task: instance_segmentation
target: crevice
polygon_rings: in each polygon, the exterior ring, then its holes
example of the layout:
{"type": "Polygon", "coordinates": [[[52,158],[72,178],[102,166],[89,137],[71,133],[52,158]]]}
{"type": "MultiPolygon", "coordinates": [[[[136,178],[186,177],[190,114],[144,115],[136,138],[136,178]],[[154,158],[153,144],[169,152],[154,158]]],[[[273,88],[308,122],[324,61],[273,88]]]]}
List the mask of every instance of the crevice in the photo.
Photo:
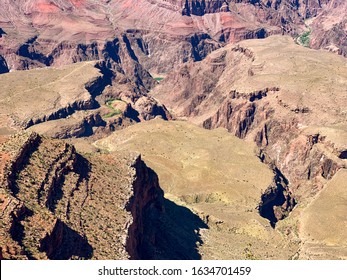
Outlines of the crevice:
{"type": "Polygon", "coordinates": [[[49,66],[52,64],[53,60],[53,59],[52,55],[46,56],[41,53],[36,52],[34,43],[35,44],[38,37],[36,36],[27,41],[26,43],[19,47],[18,51],[16,53],[17,55],[28,58],[32,60],[37,61],[47,66],[49,66]]]}
{"type": "Polygon", "coordinates": [[[126,46],[127,51],[130,56],[134,61],[139,62],[139,61],[133,49],[132,48],[131,44],[127,36],[126,35],[125,33],[123,36],[123,40],[126,46]]]}
{"type": "Polygon", "coordinates": [[[289,183],[288,181],[280,171],[280,170],[275,167],[274,170],[274,179],[273,183],[269,186],[261,196],[261,200],[258,207],[259,215],[269,220],[271,227],[275,228],[277,222],[282,219],[286,218],[293,209],[297,203],[295,199],[290,191],[288,187],[289,183]]]}

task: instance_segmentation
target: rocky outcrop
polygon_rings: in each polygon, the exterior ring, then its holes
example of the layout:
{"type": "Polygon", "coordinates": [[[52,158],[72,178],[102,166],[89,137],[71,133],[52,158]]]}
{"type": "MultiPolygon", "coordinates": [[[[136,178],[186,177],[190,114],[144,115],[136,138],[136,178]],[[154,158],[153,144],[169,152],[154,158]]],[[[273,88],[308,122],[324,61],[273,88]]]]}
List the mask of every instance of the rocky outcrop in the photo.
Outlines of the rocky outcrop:
{"type": "Polygon", "coordinates": [[[173,69],[178,64],[191,60],[203,58],[209,53],[225,43],[254,38],[263,38],[273,34],[300,34],[304,28],[304,19],[319,15],[328,2],[315,0],[305,1],[283,0],[279,1],[241,0],[198,0],[176,1],[172,0],[110,1],[99,3],[87,0],[77,8],[70,2],[59,1],[51,2],[43,0],[39,3],[29,0],[22,0],[14,3],[7,0],[3,4],[4,8],[0,16],[2,20],[2,47],[0,54],[4,56],[10,69],[28,69],[52,65],[56,66],[83,61],[105,59],[110,59],[117,62],[129,78],[137,84],[148,89],[153,83],[147,71],[154,73],[165,73],[173,69]],[[128,6],[136,5],[140,9],[123,9],[128,6]],[[21,22],[21,25],[13,25],[13,21],[21,22]],[[73,23],[74,28],[65,28],[73,23]],[[151,19],[141,15],[151,15],[151,19]],[[197,43],[195,36],[201,37],[197,43]]]}
{"type": "Polygon", "coordinates": [[[267,1],[257,0],[239,0],[235,1],[231,0],[189,0],[185,1],[182,1],[183,8],[182,13],[184,15],[194,15],[201,16],[207,13],[227,12],[231,10],[235,7],[238,7],[234,4],[237,3],[248,4],[260,7],[264,9],[270,9],[282,11],[285,10],[290,11],[290,9],[299,12],[299,14],[306,18],[316,16],[319,11],[323,5],[330,1],[325,1],[313,0],[307,1],[301,0],[297,1],[293,0],[271,0],[267,1]]]}
{"type": "MultiPolygon", "coordinates": [[[[15,195],[11,188],[2,183],[0,191],[7,198],[1,200],[4,209],[1,213],[5,226],[1,228],[1,235],[7,237],[1,240],[2,256],[6,259],[24,258],[35,259],[67,259],[76,258],[80,259],[103,258],[108,249],[95,240],[100,234],[101,228],[111,216],[105,215],[91,216],[97,204],[103,204],[105,198],[100,188],[109,188],[111,181],[101,183],[103,177],[118,173],[119,178],[120,190],[109,195],[115,206],[111,212],[118,208],[123,209],[130,196],[132,180],[125,182],[130,178],[127,174],[127,163],[120,164],[115,172],[111,171],[103,176],[103,161],[96,160],[92,171],[90,162],[75,151],[74,147],[61,141],[56,141],[45,138],[39,138],[40,142],[35,145],[30,144],[39,136],[33,133],[13,136],[9,142],[5,142],[1,148],[13,155],[9,161],[6,170],[12,170],[4,174],[4,181],[15,185],[16,189],[15,195]],[[129,190],[129,197],[125,191],[129,190]]],[[[124,218],[120,217],[109,226],[110,235],[105,236],[105,242],[113,240],[113,253],[107,255],[113,258],[124,258],[128,256],[123,247],[123,239],[127,232],[126,222],[129,216],[125,210],[117,210],[124,218]]],[[[114,176],[111,180],[118,180],[114,176]]]]}
{"type": "Polygon", "coordinates": [[[160,188],[157,174],[151,169],[146,166],[139,156],[132,163],[133,185],[133,195],[127,204],[127,208],[132,214],[133,220],[129,230],[126,247],[131,259],[149,259],[153,260],[160,259],[200,259],[201,256],[196,248],[202,243],[199,232],[199,228],[207,228],[207,225],[187,208],[177,205],[169,200],[164,198],[164,191],[160,188]]]}
{"type": "Polygon", "coordinates": [[[146,259],[151,257],[151,253],[155,244],[155,236],[157,229],[154,227],[149,227],[151,216],[157,215],[158,216],[162,215],[163,211],[163,191],[159,186],[158,177],[153,170],[149,169],[139,157],[137,157],[132,164],[133,180],[133,195],[130,199],[127,205],[127,210],[131,212],[133,219],[131,226],[130,225],[126,246],[128,251],[132,259],[146,259]]]}
{"type": "Polygon", "coordinates": [[[329,0],[331,1],[326,1],[327,3],[321,13],[318,14],[316,19],[315,19],[310,27],[311,28],[311,32],[309,36],[310,41],[310,45],[312,48],[319,49],[319,48],[328,50],[335,53],[345,56],[347,56],[347,47],[346,42],[347,34],[346,27],[347,23],[346,16],[347,4],[345,1],[337,0],[329,0]]]}
{"type": "Polygon", "coordinates": [[[183,229],[177,225],[178,210],[183,211],[185,216],[196,223],[198,218],[188,210],[178,206],[164,198],[163,191],[159,185],[158,177],[155,172],[146,166],[139,155],[113,153],[106,155],[102,153],[82,155],[73,146],[62,141],[39,136],[34,133],[13,136],[0,145],[0,157],[4,152],[11,155],[5,166],[0,187],[0,203],[2,226],[0,230],[0,246],[3,259],[159,259],[199,258],[195,242],[200,239],[190,226],[183,229]],[[168,244],[172,244],[172,229],[177,227],[174,240],[190,246],[180,246],[173,249],[168,244]]]}
{"type": "Polygon", "coordinates": [[[16,54],[23,60],[19,60],[23,63],[15,68],[23,70],[30,69],[30,65],[33,65],[35,69],[39,64],[46,66],[56,66],[79,62],[86,61],[101,60],[105,60],[108,66],[114,70],[126,75],[128,79],[129,79],[141,88],[149,90],[155,83],[150,74],[142,67],[137,58],[126,34],[121,35],[121,34],[112,41],[107,41],[102,43],[92,42],[89,44],[85,44],[70,42],[61,42],[51,50],[50,54],[45,54],[47,46],[55,43],[40,39],[36,36],[30,39],[17,50],[16,54]],[[28,61],[37,63],[27,63],[22,59],[24,58],[28,59],[28,61]]]}
{"type": "Polygon", "coordinates": [[[6,259],[10,256],[13,256],[14,259],[27,259],[25,252],[22,247],[22,243],[23,233],[22,229],[20,225],[20,221],[24,218],[27,210],[22,202],[12,197],[1,192],[1,204],[3,205],[0,216],[2,221],[1,240],[2,241],[0,247],[1,255],[1,259],[6,259]]]}
{"type": "Polygon", "coordinates": [[[88,137],[96,133],[101,135],[109,133],[117,127],[129,126],[132,121],[145,121],[160,116],[165,119],[171,119],[170,114],[164,106],[148,95],[143,83],[139,85],[131,81],[115,61],[107,60],[107,61],[79,63],[59,68],[49,67],[38,70],[30,70],[26,72],[16,71],[0,77],[1,83],[6,84],[0,94],[3,98],[0,104],[3,123],[12,123],[12,127],[16,129],[28,129],[57,138],[88,137]],[[115,109],[105,103],[117,100],[125,105],[120,109],[115,109]],[[34,99],[37,105],[33,108],[26,105],[34,99]],[[11,102],[16,99],[16,109],[11,111],[11,102]],[[12,79],[18,79],[18,83],[14,85],[9,84],[12,79]],[[121,118],[121,123],[115,120],[114,115],[121,118]],[[23,98],[17,100],[19,93],[23,98]],[[27,88],[24,92],[22,86],[27,88]]]}
{"type": "Polygon", "coordinates": [[[222,12],[220,11],[226,12],[229,10],[227,1],[223,0],[206,0],[208,1],[202,0],[185,0],[187,1],[182,1],[184,2],[184,6],[182,11],[182,15],[186,15],[188,16],[192,15],[201,16],[207,13],[222,12]]]}
{"type": "Polygon", "coordinates": [[[43,117],[33,118],[28,120],[19,125],[25,129],[26,129],[34,125],[42,123],[47,121],[60,119],[65,118],[71,115],[75,112],[79,110],[86,110],[93,109],[95,105],[95,101],[92,99],[85,101],[78,101],[68,105],[66,108],[62,108],[51,114],[42,116],[43,117]]]}
{"type": "Polygon", "coordinates": [[[225,102],[217,112],[214,116],[209,118],[203,122],[203,127],[208,129],[212,129],[218,127],[224,127],[228,129],[228,131],[232,133],[241,138],[244,138],[249,130],[251,129],[254,120],[254,116],[256,111],[256,105],[252,104],[245,103],[240,105],[233,108],[230,102],[225,102]]]}
{"type": "MultiPolygon", "coordinates": [[[[137,112],[138,112],[138,116],[137,118],[140,120],[149,120],[159,116],[165,120],[169,120],[172,119],[172,118],[165,106],[157,102],[156,100],[149,96],[144,96],[142,97],[141,97],[135,102],[134,107],[137,112]]],[[[129,106],[129,111],[125,112],[125,116],[130,116],[128,117],[132,118],[132,114],[129,106]]],[[[136,115],[133,119],[136,120],[136,115]]]]}
{"type": "Polygon", "coordinates": [[[32,133],[27,137],[19,137],[18,141],[19,145],[18,150],[15,150],[15,154],[13,154],[10,162],[4,170],[3,187],[7,189],[15,198],[19,191],[16,183],[17,173],[21,171],[23,168],[24,163],[28,160],[33,150],[37,148],[41,141],[41,137],[36,133],[32,133]]]}
{"type": "MultiPolygon", "coordinates": [[[[255,142],[260,150],[260,157],[266,163],[277,168],[289,182],[288,186],[280,190],[276,187],[270,188],[267,196],[272,196],[275,202],[279,193],[284,206],[277,205],[272,217],[285,217],[294,203],[289,203],[286,198],[289,194],[299,202],[318,193],[323,187],[327,180],[331,179],[338,170],[345,167],[343,159],[339,156],[344,147],[338,136],[340,132],[336,131],[327,141],[326,136],[330,130],[323,134],[318,133],[319,129],[313,127],[323,127],[332,125],[334,119],[341,123],[345,122],[342,111],[336,112],[333,117],[331,113],[334,109],[330,107],[328,100],[333,100],[337,93],[343,100],[344,89],[337,86],[334,90],[334,95],[325,95],[323,99],[308,98],[308,94],[314,95],[316,91],[307,91],[305,97],[301,90],[309,84],[314,84],[311,80],[313,74],[299,74],[309,79],[302,82],[289,82],[288,71],[283,69],[290,66],[292,62],[276,62],[275,48],[270,51],[271,47],[265,43],[271,40],[271,37],[262,41],[245,41],[241,44],[229,46],[214,52],[201,62],[193,64],[187,64],[171,73],[151,93],[170,109],[175,117],[187,119],[208,129],[223,127],[233,134],[240,138],[255,142]],[[322,117],[322,111],[326,112],[328,118],[322,117]],[[264,57],[264,51],[269,54],[264,57]]],[[[295,59],[296,71],[300,72],[301,63],[310,63],[306,58],[315,56],[315,52],[296,46],[292,42],[286,41],[295,48],[287,53],[282,49],[281,57],[285,54],[295,59]],[[300,50],[306,53],[299,56],[300,50]]],[[[332,92],[331,84],[322,76],[320,85],[332,92]]],[[[327,57],[321,69],[325,69],[334,57],[326,53],[327,57]]],[[[335,57],[334,64],[343,66],[344,62],[342,58],[335,57]]],[[[339,103],[335,103],[334,108],[340,108],[339,103]]],[[[274,41],[283,37],[275,36],[274,41]]],[[[318,58],[322,59],[323,51],[318,58]]],[[[341,75],[345,77],[346,73],[341,75]]]]}

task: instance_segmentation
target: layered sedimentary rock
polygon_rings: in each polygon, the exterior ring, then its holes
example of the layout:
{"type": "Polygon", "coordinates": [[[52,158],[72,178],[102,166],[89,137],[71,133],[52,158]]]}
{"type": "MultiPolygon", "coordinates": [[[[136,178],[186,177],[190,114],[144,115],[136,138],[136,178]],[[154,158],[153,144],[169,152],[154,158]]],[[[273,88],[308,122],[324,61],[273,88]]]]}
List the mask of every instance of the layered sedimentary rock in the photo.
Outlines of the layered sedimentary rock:
{"type": "Polygon", "coordinates": [[[164,193],[159,184],[158,177],[154,171],[146,166],[138,154],[126,152],[100,153],[96,152],[85,154],[76,150],[74,146],[61,140],[55,140],[32,133],[22,133],[5,138],[1,137],[0,152],[0,198],[1,212],[0,245],[1,259],[201,259],[196,243],[201,239],[196,231],[206,226],[202,220],[187,208],[178,205],[164,197],[164,193]],[[189,226],[181,222],[182,218],[189,222],[189,226]]]}
{"type": "Polygon", "coordinates": [[[207,13],[214,13],[231,11],[237,7],[243,5],[252,5],[264,10],[265,8],[282,11],[283,15],[285,11],[290,12],[296,11],[297,13],[305,18],[316,16],[319,12],[327,3],[332,1],[326,0],[321,1],[319,0],[312,0],[308,1],[300,0],[299,1],[293,0],[182,0],[148,0],[149,2],[162,4],[163,5],[174,10],[181,9],[183,15],[192,15],[201,16],[207,13]]]}
{"type": "Polygon", "coordinates": [[[347,56],[347,20],[346,16],[347,10],[347,5],[346,1],[332,0],[327,2],[328,3],[322,11],[314,20],[310,26],[312,31],[310,35],[310,46],[314,48],[322,48],[342,55],[347,56]]]}
{"type": "Polygon", "coordinates": [[[1,230],[0,258],[13,259],[230,259],[346,258],[346,245],[341,230],[344,226],[343,207],[345,171],[347,167],[346,94],[347,69],[344,58],[325,52],[316,52],[297,45],[325,49],[345,56],[345,2],[336,0],[311,1],[277,0],[193,1],[155,0],[89,1],[3,0],[0,15],[0,178],[1,230]],[[338,236],[326,231],[331,217],[333,214],[338,236]],[[273,34],[289,34],[297,37],[278,36],[226,45],[244,39],[265,38],[273,34]],[[198,124],[200,128],[186,122],[164,122],[171,119],[171,112],[175,117],[198,124]],[[128,156],[128,150],[141,151],[149,169],[139,156],[128,156]],[[126,128],[121,130],[92,146],[90,142],[108,135],[121,128],[126,128]],[[20,130],[30,132],[9,137],[5,136],[20,130]],[[47,138],[75,138],[64,141],[47,138]]]}
{"type": "Polygon", "coordinates": [[[110,70],[103,62],[82,62],[56,68],[49,68],[25,71],[17,71],[1,75],[0,80],[3,86],[0,94],[1,120],[0,128],[31,129],[58,138],[63,138],[89,136],[98,133],[107,133],[120,126],[153,118],[158,115],[166,119],[170,117],[166,109],[152,98],[147,96],[146,90],[132,81],[119,69],[110,70]],[[35,101],[35,106],[30,105],[35,101]]]}
{"type": "Polygon", "coordinates": [[[220,259],[259,258],[274,259],[291,258],[298,248],[297,240],[272,228],[268,219],[273,216],[272,227],[289,214],[295,206],[295,200],[282,176],[271,171],[269,167],[261,162],[254,152],[255,145],[241,140],[222,129],[212,130],[207,130],[183,121],[166,121],[156,119],[148,122],[144,122],[118,131],[106,138],[96,142],[97,148],[113,151],[126,151],[131,150],[140,152],[142,157],[151,168],[157,172],[161,186],[165,192],[165,197],[175,202],[179,207],[166,202],[165,211],[171,218],[159,218],[163,233],[156,236],[157,244],[157,251],[179,252],[181,247],[185,247],[186,251],[181,255],[181,259],[196,258],[198,252],[202,259],[220,259]],[[196,232],[198,238],[184,233],[184,243],[179,243],[178,238],[182,233],[183,229],[196,232]],[[175,221],[176,227],[169,226],[171,234],[167,236],[164,229],[169,225],[172,217],[175,221]],[[187,207],[193,212],[197,214],[204,223],[191,216],[183,207],[187,207]],[[258,212],[258,207],[262,208],[263,218],[258,212]],[[180,219],[175,218],[175,212],[180,219]]]}
{"type": "MultiPolygon", "coordinates": [[[[1,2],[3,7],[0,13],[0,40],[1,44],[0,55],[4,56],[10,69],[27,69],[52,65],[56,66],[80,61],[112,58],[118,62],[127,75],[132,76],[143,73],[142,65],[153,73],[166,73],[176,65],[189,60],[199,60],[226,42],[235,42],[243,39],[260,38],[279,33],[299,34],[305,29],[304,20],[319,15],[329,5],[334,9],[336,1],[295,1],[291,0],[279,1],[169,1],[146,0],[136,1],[131,0],[113,1],[50,1],[44,0],[36,1],[24,0],[13,2],[6,0],[1,2]]],[[[336,35],[324,36],[327,41],[332,41],[338,48],[345,43],[335,39],[336,35]]],[[[342,8],[335,8],[343,19],[345,14],[342,8]]],[[[312,47],[324,47],[329,45],[317,42],[312,47]]],[[[141,84],[141,76],[133,78],[141,84]]],[[[342,24],[337,30],[343,32],[342,24]]]]}
{"type": "Polygon", "coordinates": [[[165,103],[178,117],[186,117],[191,121],[209,129],[223,127],[236,136],[256,142],[261,151],[262,161],[276,165],[300,195],[315,193],[325,184],[325,180],[332,178],[338,169],[345,167],[345,162],[338,156],[347,148],[340,137],[334,136],[344,134],[345,114],[343,106],[346,98],[345,90],[346,70],[344,59],[321,52],[311,51],[296,45],[290,38],[274,36],[262,41],[245,41],[238,45],[230,45],[209,55],[202,63],[187,64],[170,74],[152,93],[156,98],[165,103]],[[303,187],[309,182],[314,184],[308,188],[303,187]]]}
{"type": "Polygon", "coordinates": [[[74,147],[63,142],[44,138],[36,134],[23,134],[14,136],[1,145],[1,158],[7,160],[1,168],[1,245],[2,258],[9,259],[67,259],[71,258],[86,259],[125,259],[131,257],[136,258],[140,257],[135,253],[138,245],[150,241],[150,236],[142,236],[130,229],[135,226],[140,231],[146,231],[146,223],[142,214],[143,209],[150,208],[152,203],[160,204],[160,198],[164,195],[158,184],[157,176],[148,177],[150,171],[138,156],[125,158],[116,155],[103,157],[97,155],[87,158],[75,151],[74,147]],[[133,243],[133,250],[125,250],[133,243]],[[136,214],[134,209],[141,212],[136,214]]]}
{"type": "MultiPolygon", "coordinates": [[[[244,41],[236,45],[230,45],[212,53],[202,62],[186,64],[176,71],[171,72],[162,83],[150,93],[166,104],[176,117],[186,119],[208,129],[225,128],[231,133],[247,141],[255,142],[259,149],[259,158],[279,174],[273,185],[264,192],[259,208],[259,214],[275,222],[286,217],[296,204],[302,207],[312,199],[316,199],[339,170],[347,168],[344,155],[346,148],[346,111],[345,113],[347,71],[345,59],[322,51],[317,52],[296,45],[290,37],[273,36],[263,40],[254,40],[244,41]],[[269,208],[274,210],[271,214],[265,213],[269,208]],[[289,186],[286,190],[283,186],[289,186]]],[[[331,254],[324,249],[320,249],[324,256],[331,254]]],[[[344,220],[338,222],[341,227],[344,220]]],[[[334,243],[337,247],[341,243],[334,243]]]]}
{"type": "MultiPolygon", "coordinates": [[[[205,20],[198,19],[194,20],[183,17],[180,12],[168,9],[155,2],[151,3],[145,0],[140,1],[113,1],[95,3],[91,1],[83,1],[78,4],[70,1],[33,1],[24,0],[14,3],[5,0],[0,16],[0,26],[5,31],[1,39],[2,47],[1,51],[11,69],[25,69],[53,65],[60,65],[80,61],[113,58],[121,53],[119,62],[127,73],[129,57],[139,61],[154,72],[164,72],[172,68],[176,62],[194,59],[193,51],[199,48],[199,52],[202,57],[218,47],[218,39],[225,28],[239,29],[237,25],[241,24],[241,34],[236,36],[243,38],[248,33],[255,33],[263,26],[250,25],[239,16],[235,21],[230,15],[226,15],[222,19],[219,14],[205,20]],[[192,41],[195,35],[201,39],[192,41]],[[132,38],[135,32],[137,37],[132,38]],[[172,48],[172,52],[167,51],[172,48]]],[[[131,66],[141,72],[140,65],[131,66]]]]}

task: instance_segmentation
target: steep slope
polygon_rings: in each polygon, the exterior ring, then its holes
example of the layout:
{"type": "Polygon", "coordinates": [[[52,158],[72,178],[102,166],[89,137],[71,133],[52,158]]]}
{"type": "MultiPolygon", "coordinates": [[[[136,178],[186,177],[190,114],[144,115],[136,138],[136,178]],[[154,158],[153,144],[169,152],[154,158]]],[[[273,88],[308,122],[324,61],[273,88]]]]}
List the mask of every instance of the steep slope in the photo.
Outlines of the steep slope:
{"type": "MultiPolygon", "coordinates": [[[[2,8],[0,12],[0,53],[5,59],[10,69],[26,69],[52,65],[57,66],[85,60],[111,59],[119,63],[126,74],[135,78],[136,82],[141,84],[141,73],[146,77],[143,67],[153,73],[166,73],[178,64],[191,60],[199,61],[212,51],[227,43],[253,38],[263,38],[273,34],[285,34],[300,35],[305,29],[305,19],[319,16],[321,12],[335,9],[343,19],[346,13],[342,5],[334,9],[338,0],[330,1],[311,0],[307,1],[284,0],[280,1],[251,1],[247,0],[237,1],[171,1],[158,0],[84,1],[54,1],[42,0],[38,1],[26,0],[15,1],[1,0],[2,8]],[[333,8],[324,10],[328,3],[333,8]]],[[[335,35],[325,34],[326,43],[312,43],[313,47],[326,47],[330,42],[339,48],[345,41],[341,39],[337,40],[335,35]]],[[[344,29],[342,22],[337,28],[339,35],[344,29]]],[[[311,27],[316,31],[316,24],[311,27]]],[[[143,81],[145,87],[149,86],[143,81]]]]}
{"type": "Polygon", "coordinates": [[[1,175],[2,212],[1,245],[3,258],[56,259],[81,258],[127,258],[129,254],[125,250],[125,244],[127,233],[127,228],[123,226],[131,221],[131,214],[124,209],[132,194],[130,165],[126,161],[111,157],[102,159],[97,156],[88,159],[77,153],[73,146],[68,145],[63,142],[46,139],[34,134],[23,134],[12,137],[1,146],[2,155],[9,155],[8,160],[1,175]],[[107,168],[108,162],[113,162],[113,168],[107,168]],[[115,244],[113,249],[106,244],[115,244]]]}
{"type": "Polygon", "coordinates": [[[313,21],[310,27],[312,31],[310,35],[310,46],[314,48],[322,48],[342,55],[347,56],[347,19],[346,15],[347,11],[347,1],[331,0],[313,21]]]}
{"type": "Polygon", "coordinates": [[[101,154],[97,153],[81,154],[72,146],[61,140],[54,140],[33,134],[18,134],[6,139],[0,138],[0,207],[1,211],[0,244],[1,259],[162,259],[200,259],[195,245],[201,239],[196,232],[201,227],[206,227],[202,221],[190,211],[164,198],[155,172],[147,167],[138,154],[120,153],[101,154]],[[175,242],[184,245],[173,250],[165,244],[175,244],[175,242]]]}
{"type": "Polygon", "coordinates": [[[347,95],[346,91],[347,71],[345,59],[328,53],[313,51],[296,45],[290,37],[273,36],[263,40],[248,40],[236,45],[229,45],[211,54],[202,62],[184,65],[178,70],[171,73],[152,93],[156,98],[167,105],[177,117],[183,117],[208,129],[223,127],[236,136],[256,142],[260,150],[260,155],[263,161],[277,167],[291,183],[291,188],[298,198],[310,196],[318,192],[329,179],[333,177],[337,170],[346,166],[343,155],[347,147],[344,138],[346,131],[346,114],[345,107],[347,95]]]}
{"type": "Polygon", "coordinates": [[[29,128],[38,132],[58,138],[89,136],[95,133],[107,133],[113,130],[118,126],[126,125],[130,123],[149,119],[159,115],[166,119],[170,116],[164,107],[157,103],[154,99],[147,96],[146,91],[141,91],[137,85],[129,80],[122,72],[116,70],[112,71],[106,67],[105,63],[92,61],[73,64],[57,68],[49,67],[42,69],[23,71],[17,71],[1,75],[0,80],[2,87],[0,95],[0,128],[25,129],[29,128]]]}
{"type": "MultiPolygon", "coordinates": [[[[138,124],[116,132],[106,138],[96,142],[96,146],[107,151],[138,151],[149,166],[157,172],[166,197],[174,201],[178,204],[189,208],[203,220],[209,228],[200,230],[202,241],[198,247],[203,259],[287,259],[292,257],[298,249],[298,240],[295,234],[296,230],[295,226],[287,230],[279,231],[271,227],[268,221],[260,216],[257,209],[277,196],[264,198],[269,191],[278,192],[278,197],[287,196],[288,207],[290,202],[290,193],[287,193],[285,183],[281,192],[274,182],[280,185],[274,172],[261,162],[254,152],[255,146],[245,142],[229,134],[224,129],[206,130],[186,122],[176,121],[165,122],[157,119],[144,123],[138,124]]],[[[270,206],[267,212],[275,211],[270,206]]],[[[280,210],[281,204],[274,208],[280,210]]]]}
{"type": "Polygon", "coordinates": [[[0,55],[0,74],[6,73],[10,71],[9,70],[6,62],[4,58],[0,55]]]}

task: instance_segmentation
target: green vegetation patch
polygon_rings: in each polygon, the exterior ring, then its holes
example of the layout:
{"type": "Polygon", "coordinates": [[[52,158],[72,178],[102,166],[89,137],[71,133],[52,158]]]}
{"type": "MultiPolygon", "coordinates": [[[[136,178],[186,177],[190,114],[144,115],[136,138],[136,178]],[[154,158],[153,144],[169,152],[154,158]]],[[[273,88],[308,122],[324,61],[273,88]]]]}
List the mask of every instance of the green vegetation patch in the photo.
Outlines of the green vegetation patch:
{"type": "Polygon", "coordinates": [[[304,32],[301,36],[299,36],[298,40],[299,44],[305,47],[310,47],[310,37],[311,31],[306,31],[308,32],[304,32]]]}
{"type": "Polygon", "coordinates": [[[155,77],[154,79],[158,82],[162,81],[164,78],[165,77],[155,77]]]}
{"type": "Polygon", "coordinates": [[[110,118],[113,117],[122,113],[123,112],[119,109],[114,109],[113,111],[103,116],[106,118],[110,118]]]}
{"type": "Polygon", "coordinates": [[[114,108],[113,105],[114,102],[117,101],[123,101],[120,99],[110,99],[105,102],[106,107],[112,111],[104,115],[105,118],[110,118],[115,116],[118,115],[122,114],[122,110],[114,108]]]}

